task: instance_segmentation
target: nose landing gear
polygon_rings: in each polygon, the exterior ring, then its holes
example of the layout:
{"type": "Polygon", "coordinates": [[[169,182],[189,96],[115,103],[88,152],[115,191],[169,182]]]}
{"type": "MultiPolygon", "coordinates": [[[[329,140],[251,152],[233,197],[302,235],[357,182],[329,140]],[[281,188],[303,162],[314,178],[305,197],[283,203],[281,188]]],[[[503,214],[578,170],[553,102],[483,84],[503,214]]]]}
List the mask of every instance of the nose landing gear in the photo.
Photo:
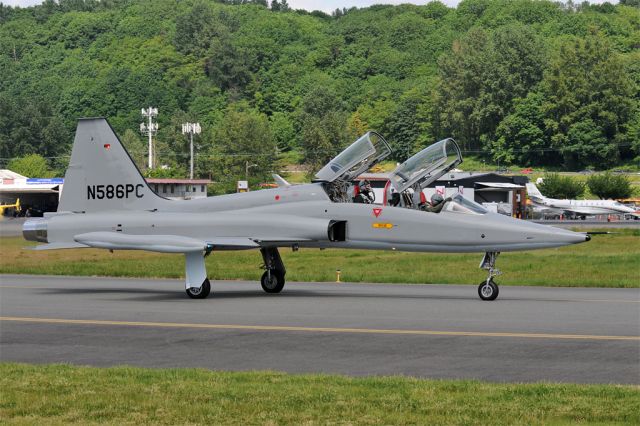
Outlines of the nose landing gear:
{"type": "Polygon", "coordinates": [[[479,267],[488,271],[488,275],[487,279],[481,282],[478,288],[478,294],[481,299],[486,301],[490,301],[494,300],[498,297],[499,291],[498,285],[494,282],[493,278],[501,274],[500,270],[495,267],[495,265],[499,252],[487,252],[482,260],[479,267]]]}

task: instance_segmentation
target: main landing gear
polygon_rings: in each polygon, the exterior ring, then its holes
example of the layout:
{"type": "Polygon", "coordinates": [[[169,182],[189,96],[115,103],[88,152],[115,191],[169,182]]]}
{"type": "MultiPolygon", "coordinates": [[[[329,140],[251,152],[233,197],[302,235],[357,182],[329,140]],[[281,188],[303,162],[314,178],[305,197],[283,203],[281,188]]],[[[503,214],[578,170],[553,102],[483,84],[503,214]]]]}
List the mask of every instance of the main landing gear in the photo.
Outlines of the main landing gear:
{"type": "Polygon", "coordinates": [[[211,253],[213,246],[207,245],[204,252],[191,252],[185,253],[186,294],[193,299],[203,299],[207,298],[211,291],[211,285],[206,273],[205,263],[204,259],[211,253]]]}
{"type": "Polygon", "coordinates": [[[200,287],[190,287],[186,289],[186,292],[189,297],[193,299],[202,299],[207,298],[210,293],[211,289],[211,285],[209,279],[205,278],[200,287]]]}
{"type": "MultiPolygon", "coordinates": [[[[212,247],[208,246],[204,253],[200,252],[191,252],[185,253],[186,263],[186,294],[193,299],[204,299],[208,297],[211,291],[211,284],[206,275],[205,263],[204,262],[205,257],[211,253],[212,247]]],[[[278,293],[284,288],[286,270],[279,253],[277,247],[265,247],[260,249],[264,262],[262,267],[265,271],[261,279],[261,285],[264,291],[268,293],[278,293]]]]}
{"type": "Polygon", "coordinates": [[[486,280],[481,282],[478,288],[478,294],[481,299],[486,301],[490,301],[494,300],[498,297],[499,291],[498,285],[494,281],[493,277],[500,275],[501,273],[495,266],[495,265],[499,252],[487,252],[480,264],[480,268],[484,269],[488,271],[488,276],[486,280]]]}
{"type": "Polygon", "coordinates": [[[261,285],[264,291],[268,293],[278,293],[284,288],[286,270],[276,247],[265,247],[260,249],[264,263],[262,267],[265,271],[261,278],[261,285]]]}

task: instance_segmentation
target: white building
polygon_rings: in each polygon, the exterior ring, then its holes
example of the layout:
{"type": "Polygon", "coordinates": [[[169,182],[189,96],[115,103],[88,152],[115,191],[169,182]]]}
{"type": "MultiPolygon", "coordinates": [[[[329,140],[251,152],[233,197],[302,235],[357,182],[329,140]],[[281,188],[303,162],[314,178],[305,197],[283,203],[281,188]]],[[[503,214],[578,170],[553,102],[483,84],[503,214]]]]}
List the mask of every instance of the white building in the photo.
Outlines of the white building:
{"type": "Polygon", "coordinates": [[[205,179],[183,179],[161,178],[147,178],[146,180],[152,190],[160,196],[171,199],[188,199],[205,198],[207,195],[207,185],[211,183],[211,180],[205,179]]]}

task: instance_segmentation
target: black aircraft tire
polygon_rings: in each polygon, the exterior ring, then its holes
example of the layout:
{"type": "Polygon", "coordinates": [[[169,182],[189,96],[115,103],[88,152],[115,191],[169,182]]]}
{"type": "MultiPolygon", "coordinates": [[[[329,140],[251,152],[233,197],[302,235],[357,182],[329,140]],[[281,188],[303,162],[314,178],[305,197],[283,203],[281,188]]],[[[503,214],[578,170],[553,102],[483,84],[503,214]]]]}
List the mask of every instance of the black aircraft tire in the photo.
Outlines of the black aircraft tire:
{"type": "Polygon", "coordinates": [[[478,288],[478,294],[481,299],[485,301],[491,301],[495,300],[498,296],[499,292],[499,288],[498,287],[493,280],[490,280],[488,284],[485,280],[481,282],[478,288]]]}
{"type": "Polygon", "coordinates": [[[203,299],[207,298],[211,291],[211,287],[209,279],[205,278],[200,288],[190,288],[186,289],[186,292],[189,297],[193,299],[203,299]]]}
{"type": "Polygon", "coordinates": [[[285,282],[284,275],[282,272],[275,270],[270,271],[271,280],[269,280],[269,275],[268,271],[265,271],[261,278],[261,285],[263,290],[268,293],[279,293],[283,289],[285,282]]]}

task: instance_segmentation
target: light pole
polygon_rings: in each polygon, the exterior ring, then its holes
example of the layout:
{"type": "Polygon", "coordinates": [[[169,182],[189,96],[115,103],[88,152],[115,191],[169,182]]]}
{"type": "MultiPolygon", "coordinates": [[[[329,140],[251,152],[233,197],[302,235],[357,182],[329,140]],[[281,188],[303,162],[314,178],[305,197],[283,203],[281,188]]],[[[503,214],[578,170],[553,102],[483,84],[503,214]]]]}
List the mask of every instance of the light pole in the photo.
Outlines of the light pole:
{"type": "Polygon", "coordinates": [[[148,135],[149,140],[148,143],[148,157],[149,155],[148,165],[149,169],[153,169],[153,155],[152,138],[153,134],[157,133],[158,127],[158,123],[153,123],[152,119],[158,115],[158,109],[156,108],[150,107],[146,109],[141,109],[141,113],[143,117],[148,117],[148,122],[145,126],[144,122],[140,124],[140,133],[148,135]]]}
{"type": "Polygon", "coordinates": [[[250,164],[249,161],[245,161],[245,176],[247,183],[249,179],[248,177],[249,175],[249,169],[253,167],[257,167],[259,165],[257,164],[250,164]]]}
{"type": "Polygon", "coordinates": [[[194,176],[194,153],[193,138],[194,134],[201,134],[201,127],[199,123],[182,123],[182,134],[190,134],[190,179],[193,180],[194,176]]]}

